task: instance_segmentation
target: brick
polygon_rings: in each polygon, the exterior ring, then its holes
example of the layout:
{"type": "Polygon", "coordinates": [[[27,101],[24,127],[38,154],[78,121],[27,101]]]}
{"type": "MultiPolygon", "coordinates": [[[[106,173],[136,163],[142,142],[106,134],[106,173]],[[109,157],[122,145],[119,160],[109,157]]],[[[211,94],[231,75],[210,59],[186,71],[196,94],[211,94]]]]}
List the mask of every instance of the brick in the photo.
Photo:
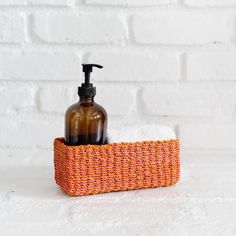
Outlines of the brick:
{"type": "Polygon", "coordinates": [[[222,14],[218,14],[194,13],[183,13],[185,12],[179,13],[167,12],[165,13],[161,13],[156,16],[134,16],[132,25],[134,34],[134,38],[135,42],[139,43],[150,44],[161,44],[182,45],[186,45],[205,44],[219,42],[230,42],[232,35],[233,28],[230,27],[230,17],[226,15],[222,14]]]}
{"type": "Polygon", "coordinates": [[[28,5],[47,5],[51,6],[49,5],[54,6],[66,6],[68,1],[69,0],[28,0],[28,5]]]}
{"type": "Polygon", "coordinates": [[[93,61],[101,63],[105,68],[95,74],[94,73],[94,78],[100,81],[147,81],[170,80],[178,80],[180,77],[180,67],[179,58],[177,54],[163,54],[151,53],[147,54],[143,53],[137,53],[130,51],[132,52],[94,52],[88,57],[88,61],[94,62],[93,61]]]}
{"type": "Polygon", "coordinates": [[[157,86],[148,87],[144,88],[142,96],[143,102],[145,105],[145,112],[152,115],[168,116],[195,115],[209,116],[214,115],[221,115],[222,112],[233,115],[234,111],[234,103],[236,99],[236,95],[233,89],[227,92],[224,88],[220,88],[208,86],[197,86],[185,85],[173,86],[155,85],[157,86]]]}
{"type": "Polygon", "coordinates": [[[184,2],[186,5],[195,6],[232,6],[236,5],[236,1],[234,0],[184,0],[184,2]]]}
{"type": "Polygon", "coordinates": [[[90,4],[108,5],[121,6],[149,6],[162,5],[166,5],[173,4],[177,2],[177,0],[131,0],[133,1],[127,0],[117,0],[113,1],[107,0],[85,0],[85,3],[90,4]]]}
{"type": "Polygon", "coordinates": [[[131,86],[132,87],[124,86],[117,86],[119,85],[114,86],[105,84],[99,84],[95,87],[97,87],[97,94],[95,98],[95,101],[99,104],[103,106],[106,110],[108,114],[108,118],[109,120],[109,115],[115,115],[126,116],[130,114],[135,104],[135,89],[131,86]]]}
{"type": "MultiPolygon", "coordinates": [[[[64,114],[69,106],[78,101],[78,97],[76,97],[77,89],[77,87],[70,85],[65,84],[67,85],[60,85],[54,86],[56,85],[47,86],[49,85],[43,86],[41,87],[39,97],[39,102],[40,110],[44,112],[49,112],[62,113],[64,114]]],[[[79,86],[79,81],[78,84],[79,86]]]]}
{"type": "Polygon", "coordinates": [[[35,88],[31,86],[27,86],[17,85],[13,84],[15,85],[0,86],[0,98],[1,96],[0,103],[0,113],[6,113],[14,111],[17,112],[19,111],[32,109],[35,105],[35,94],[36,90],[35,88]]]}
{"type": "Polygon", "coordinates": [[[213,53],[215,54],[207,53],[198,53],[196,54],[191,54],[187,55],[187,78],[190,80],[205,80],[203,81],[210,80],[220,80],[224,81],[231,80],[236,80],[236,54],[234,53],[213,53]]]}
{"type": "Polygon", "coordinates": [[[0,6],[20,6],[25,5],[27,4],[27,0],[1,0],[0,2],[0,6]]]}
{"type": "Polygon", "coordinates": [[[42,40],[47,42],[66,43],[79,43],[83,44],[102,43],[107,43],[118,42],[124,39],[125,35],[125,32],[122,20],[116,16],[108,16],[100,14],[84,14],[78,15],[56,14],[38,14],[34,16],[33,32],[42,40]]]}
{"type": "Polygon", "coordinates": [[[0,52],[0,79],[15,80],[15,79],[22,80],[56,80],[60,79],[65,80],[70,80],[77,79],[81,72],[80,63],[79,57],[76,54],[70,53],[46,52],[40,51],[42,52],[0,52]]]}
{"type": "Polygon", "coordinates": [[[199,125],[194,125],[188,124],[190,125],[181,125],[179,129],[179,133],[181,142],[183,148],[194,148],[199,149],[197,148],[218,149],[235,149],[236,147],[236,125],[227,125],[221,124],[209,125],[197,124],[199,125]]]}
{"type": "Polygon", "coordinates": [[[23,42],[25,37],[24,27],[25,25],[25,21],[23,15],[17,14],[1,14],[0,17],[0,43],[16,43],[23,42]]]}
{"type": "Polygon", "coordinates": [[[29,5],[27,6],[34,5],[40,5],[57,6],[66,6],[68,1],[69,0],[1,0],[0,2],[0,6],[24,6],[29,5]]]}
{"type": "Polygon", "coordinates": [[[29,148],[38,147],[47,148],[52,147],[52,144],[55,137],[59,137],[63,136],[64,132],[63,133],[64,123],[62,119],[60,122],[54,120],[52,121],[48,119],[43,118],[43,119],[37,118],[39,119],[32,119],[28,118],[26,119],[14,119],[16,120],[8,119],[10,120],[2,119],[0,120],[2,128],[0,138],[0,146],[12,148],[13,147],[20,147],[29,148]]]}

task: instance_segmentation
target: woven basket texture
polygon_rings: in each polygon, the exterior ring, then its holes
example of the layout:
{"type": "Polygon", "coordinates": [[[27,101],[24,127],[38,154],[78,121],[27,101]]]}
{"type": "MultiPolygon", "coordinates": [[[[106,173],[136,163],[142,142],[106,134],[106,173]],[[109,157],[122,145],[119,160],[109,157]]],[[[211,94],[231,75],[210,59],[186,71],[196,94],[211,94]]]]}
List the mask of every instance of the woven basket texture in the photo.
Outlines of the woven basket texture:
{"type": "Polygon", "coordinates": [[[101,145],[92,145],[70,146],[65,145],[63,137],[54,139],[54,155],[55,177],[56,182],[65,192],[71,196],[78,196],[117,191],[169,186],[174,184],[180,179],[180,148],[179,139],[162,141],[150,141],[117,143],[101,145]]]}

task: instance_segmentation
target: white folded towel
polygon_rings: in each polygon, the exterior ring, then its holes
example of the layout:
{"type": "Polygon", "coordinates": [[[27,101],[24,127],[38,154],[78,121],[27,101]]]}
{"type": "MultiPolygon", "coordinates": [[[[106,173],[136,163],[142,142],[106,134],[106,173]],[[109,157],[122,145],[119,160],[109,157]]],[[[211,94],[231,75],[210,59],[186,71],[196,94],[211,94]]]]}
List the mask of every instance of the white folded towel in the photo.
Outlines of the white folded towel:
{"type": "Polygon", "coordinates": [[[176,136],[174,130],[167,126],[153,125],[142,125],[144,126],[139,126],[127,127],[119,129],[112,129],[108,130],[108,142],[111,143],[129,142],[146,141],[160,141],[165,140],[176,139],[176,136]]]}

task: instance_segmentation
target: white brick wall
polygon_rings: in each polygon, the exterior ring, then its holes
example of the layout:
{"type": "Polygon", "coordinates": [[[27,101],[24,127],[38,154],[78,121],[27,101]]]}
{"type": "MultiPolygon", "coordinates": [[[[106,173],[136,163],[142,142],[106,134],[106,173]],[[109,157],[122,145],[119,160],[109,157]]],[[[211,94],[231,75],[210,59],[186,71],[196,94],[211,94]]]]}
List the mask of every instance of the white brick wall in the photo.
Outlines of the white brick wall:
{"type": "Polygon", "coordinates": [[[218,124],[217,127],[210,125],[184,125],[184,124],[180,126],[180,139],[182,140],[182,144],[184,148],[189,148],[198,149],[204,147],[202,146],[207,146],[208,148],[215,149],[231,149],[235,148],[236,132],[236,125],[224,125],[218,124]],[[191,139],[189,139],[190,133],[191,135],[191,139]]]}
{"type": "Polygon", "coordinates": [[[148,16],[136,15],[133,18],[133,24],[132,24],[134,35],[134,39],[136,43],[151,44],[178,45],[190,45],[207,44],[216,42],[221,43],[230,43],[232,35],[233,28],[230,23],[230,16],[228,15],[215,13],[187,12],[174,12],[163,12],[159,14],[151,16],[149,14],[148,16]]]}
{"type": "Polygon", "coordinates": [[[40,14],[34,15],[33,20],[33,25],[32,30],[35,34],[38,37],[42,40],[51,43],[70,43],[93,44],[112,43],[121,41],[124,38],[125,34],[124,26],[122,21],[119,17],[115,16],[105,16],[104,14],[96,13],[85,14],[77,15],[63,14],[49,13],[44,14],[40,14]]]}
{"type": "Polygon", "coordinates": [[[32,148],[39,152],[51,147],[53,137],[63,135],[64,115],[66,108],[77,100],[77,87],[82,81],[80,63],[94,62],[104,64],[104,70],[95,70],[92,79],[97,88],[97,101],[107,109],[109,116],[109,127],[116,127],[151,123],[160,124],[168,124],[176,129],[182,141],[182,147],[188,149],[236,149],[236,83],[236,30],[236,2],[232,0],[116,0],[111,1],[105,0],[0,0],[0,111],[1,117],[0,150],[5,153],[6,149],[16,155],[16,150],[28,153],[32,148]]]}
{"type": "Polygon", "coordinates": [[[99,71],[92,76],[99,81],[125,82],[146,81],[146,82],[151,81],[155,82],[161,80],[172,81],[180,79],[180,61],[179,56],[173,53],[169,54],[165,54],[154,52],[138,52],[135,50],[123,51],[118,52],[114,52],[108,51],[104,52],[96,51],[87,56],[87,61],[96,61],[100,63],[104,66],[104,70],[99,71]]]}
{"type": "Polygon", "coordinates": [[[21,85],[20,87],[15,84],[15,86],[12,82],[12,84],[1,84],[0,87],[0,98],[1,96],[0,103],[0,113],[2,114],[15,112],[19,112],[25,110],[30,110],[34,108],[35,104],[35,102],[36,86],[32,85],[29,86],[25,84],[21,85]]]}
{"type": "Polygon", "coordinates": [[[187,5],[194,6],[232,6],[236,5],[236,4],[235,0],[184,0],[184,1],[187,5]]]}
{"type": "Polygon", "coordinates": [[[47,52],[44,51],[25,51],[15,52],[4,51],[0,52],[0,80],[47,80],[58,80],[56,81],[65,80],[70,80],[77,79],[80,74],[80,69],[77,65],[81,63],[80,62],[79,56],[74,53],[47,52]]]}
{"type": "Polygon", "coordinates": [[[17,11],[14,15],[10,14],[2,13],[0,15],[0,43],[19,43],[24,41],[25,39],[25,21],[24,14],[18,14],[17,11]]]}
{"type": "Polygon", "coordinates": [[[236,78],[236,68],[235,64],[236,58],[236,54],[234,53],[197,53],[195,54],[189,54],[187,57],[187,75],[189,80],[203,80],[201,81],[214,80],[224,81],[230,80],[234,81],[236,78]]]}
{"type": "Polygon", "coordinates": [[[1,6],[27,6],[27,2],[28,4],[28,6],[33,5],[46,5],[51,6],[49,5],[60,6],[66,6],[68,1],[66,0],[1,0],[0,3],[1,6]]]}
{"type": "Polygon", "coordinates": [[[164,85],[156,85],[152,88],[148,87],[144,88],[142,98],[143,102],[150,100],[155,102],[146,103],[146,112],[151,115],[162,116],[220,116],[225,113],[229,114],[234,115],[234,111],[231,100],[235,101],[236,97],[236,93],[230,89],[228,91],[218,86],[196,86],[180,84],[175,86],[171,85],[162,86],[164,85]]]}
{"type": "Polygon", "coordinates": [[[92,4],[110,5],[116,6],[120,5],[125,6],[151,6],[168,4],[172,4],[177,2],[177,0],[116,0],[112,1],[108,0],[85,0],[85,3],[92,4]]]}

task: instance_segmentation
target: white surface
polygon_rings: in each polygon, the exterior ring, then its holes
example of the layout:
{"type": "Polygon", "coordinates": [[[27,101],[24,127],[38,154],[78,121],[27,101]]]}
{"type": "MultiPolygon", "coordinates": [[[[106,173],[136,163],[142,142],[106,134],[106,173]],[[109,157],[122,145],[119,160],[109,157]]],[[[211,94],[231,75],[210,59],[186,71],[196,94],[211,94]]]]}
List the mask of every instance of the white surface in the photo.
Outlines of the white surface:
{"type": "MultiPolygon", "coordinates": [[[[235,153],[204,153],[195,151],[194,153],[182,152],[181,169],[181,181],[174,186],[163,188],[103,194],[83,197],[73,198],[66,196],[55,183],[53,177],[54,173],[52,164],[36,165],[29,163],[16,164],[17,160],[10,163],[1,159],[0,176],[0,230],[2,236],[23,236],[46,235],[50,236],[79,235],[105,235],[150,236],[154,235],[173,236],[179,235],[183,236],[196,235],[232,236],[236,234],[236,186],[236,162],[235,153]]],[[[52,162],[51,152],[43,156],[52,162]]],[[[18,156],[13,154],[12,159],[16,157],[23,159],[27,156],[18,156]]]]}
{"type": "Polygon", "coordinates": [[[155,141],[159,140],[160,141],[165,140],[176,139],[176,136],[174,131],[170,127],[161,125],[146,125],[144,126],[135,126],[127,128],[122,128],[118,130],[117,129],[109,130],[108,131],[108,135],[109,143],[129,142],[146,141],[155,141]]]}

